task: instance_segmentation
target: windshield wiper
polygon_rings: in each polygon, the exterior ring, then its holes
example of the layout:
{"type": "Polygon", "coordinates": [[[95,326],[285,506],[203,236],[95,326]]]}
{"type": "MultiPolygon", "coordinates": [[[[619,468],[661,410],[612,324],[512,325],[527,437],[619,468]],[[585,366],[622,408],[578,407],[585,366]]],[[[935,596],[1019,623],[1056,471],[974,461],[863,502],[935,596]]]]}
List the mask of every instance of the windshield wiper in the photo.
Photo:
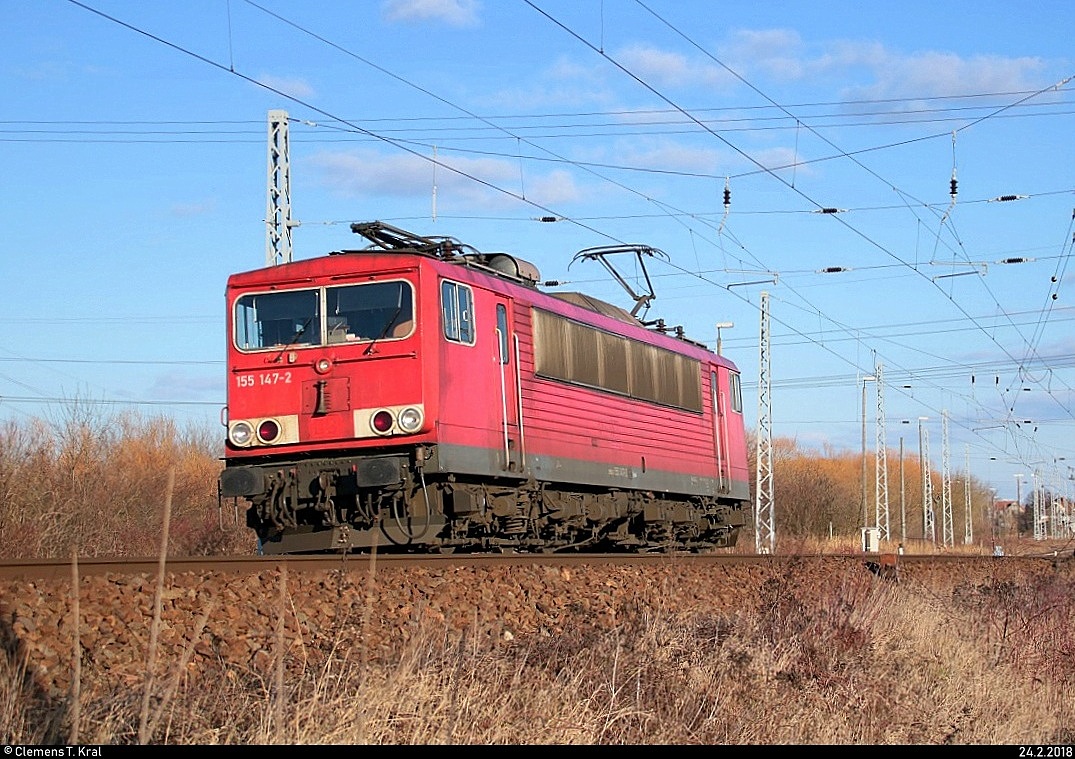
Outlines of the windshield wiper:
{"type": "Polygon", "coordinates": [[[370,355],[374,347],[375,343],[386,337],[398,318],[402,311],[403,305],[401,301],[392,316],[388,319],[379,335],[371,341],[365,350],[363,355],[370,355]]]}
{"type": "Polygon", "coordinates": [[[281,349],[277,355],[269,362],[273,363],[278,363],[285,352],[295,345],[297,341],[306,331],[314,317],[311,315],[288,340],[286,344],[281,349]]]}

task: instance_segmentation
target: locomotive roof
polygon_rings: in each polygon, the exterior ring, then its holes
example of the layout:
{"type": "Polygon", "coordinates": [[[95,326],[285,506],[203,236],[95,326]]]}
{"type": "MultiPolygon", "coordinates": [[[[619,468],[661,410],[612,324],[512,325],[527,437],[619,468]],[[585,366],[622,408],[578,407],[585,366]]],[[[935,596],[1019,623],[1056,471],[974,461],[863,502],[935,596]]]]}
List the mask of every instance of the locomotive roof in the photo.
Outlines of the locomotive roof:
{"type": "Polygon", "coordinates": [[[580,292],[566,291],[564,292],[549,292],[544,295],[555,298],[627,324],[633,325],[656,333],[673,337],[680,342],[689,344],[708,351],[709,349],[705,344],[687,337],[681,327],[668,328],[662,320],[647,322],[639,319],[625,309],[580,292]]]}
{"type": "Polygon", "coordinates": [[[539,270],[531,263],[505,253],[481,253],[472,247],[447,236],[430,237],[418,235],[378,221],[351,224],[352,231],[367,238],[371,244],[363,250],[348,250],[334,252],[340,254],[385,251],[424,255],[459,264],[484,269],[492,274],[514,280],[530,287],[536,287],[540,279],[539,270]]]}
{"type": "Polygon", "coordinates": [[[565,301],[619,320],[630,324],[641,325],[640,321],[625,309],[579,292],[567,291],[563,292],[550,292],[549,295],[565,301]]]}
{"type": "MultiPolygon", "coordinates": [[[[388,250],[399,252],[413,252],[483,269],[533,287],[539,284],[540,276],[537,268],[528,262],[505,253],[482,254],[450,237],[424,237],[378,221],[351,224],[352,231],[365,237],[372,243],[365,251],[388,250]]],[[[646,326],[627,310],[582,293],[571,291],[547,293],[551,296],[626,323],[646,326]]],[[[364,251],[340,251],[353,253],[364,251]]]]}
{"type": "MultiPolygon", "coordinates": [[[[465,267],[476,268],[534,289],[540,284],[551,286],[559,283],[553,282],[541,283],[538,269],[531,263],[506,253],[483,253],[450,237],[425,237],[392,226],[379,221],[351,223],[352,231],[370,240],[370,245],[362,249],[347,249],[330,252],[330,256],[382,253],[415,254],[434,258],[465,267]]],[[[624,323],[643,327],[662,334],[673,332],[675,338],[707,350],[704,344],[686,337],[681,327],[666,328],[662,320],[644,322],[628,310],[583,293],[574,291],[545,292],[547,297],[552,297],[624,323]]]]}

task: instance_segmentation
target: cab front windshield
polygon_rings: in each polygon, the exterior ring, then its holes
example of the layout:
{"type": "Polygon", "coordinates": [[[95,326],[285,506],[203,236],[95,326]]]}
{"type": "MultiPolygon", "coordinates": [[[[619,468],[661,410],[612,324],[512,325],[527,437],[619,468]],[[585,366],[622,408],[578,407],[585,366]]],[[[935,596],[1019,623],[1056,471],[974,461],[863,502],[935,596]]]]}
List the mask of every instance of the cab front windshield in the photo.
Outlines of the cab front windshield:
{"type": "Polygon", "coordinates": [[[402,338],[411,333],[413,325],[413,299],[411,285],[406,281],[394,280],[352,285],[247,294],[237,300],[235,306],[235,344],[241,350],[275,349],[402,338]]]}

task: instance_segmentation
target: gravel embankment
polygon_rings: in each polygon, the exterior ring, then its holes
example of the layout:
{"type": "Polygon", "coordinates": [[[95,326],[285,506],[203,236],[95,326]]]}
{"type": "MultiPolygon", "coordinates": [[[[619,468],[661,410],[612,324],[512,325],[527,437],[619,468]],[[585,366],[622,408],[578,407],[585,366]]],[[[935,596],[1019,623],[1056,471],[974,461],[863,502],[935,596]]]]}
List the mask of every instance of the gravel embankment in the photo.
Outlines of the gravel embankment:
{"type": "MultiPolygon", "coordinates": [[[[814,558],[803,560],[791,569],[784,563],[705,567],[604,565],[422,568],[418,567],[378,567],[375,574],[354,565],[346,572],[263,572],[251,575],[170,573],[163,578],[159,622],[155,627],[157,575],[84,577],[77,596],[83,679],[104,678],[109,688],[144,682],[151,654],[158,677],[172,676],[182,664],[190,677],[228,663],[269,674],[280,645],[288,647],[288,660],[302,666],[314,666],[332,653],[370,662],[395,660],[420,627],[441,625],[447,638],[485,647],[533,635],[584,634],[587,629],[607,629],[617,625],[617,617],[641,608],[673,618],[726,613],[755,602],[767,582],[784,594],[840,593],[840,588],[872,576],[859,559],[814,558]]],[[[71,687],[74,642],[72,612],[76,600],[67,581],[53,580],[0,583],[0,634],[7,650],[28,661],[31,676],[44,695],[61,696],[71,687]]],[[[1024,565],[983,558],[956,571],[951,566],[927,568],[900,567],[899,588],[947,594],[958,584],[1027,579],[1024,565]]],[[[1039,562],[1036,571],[1056,571],[1050,562],[1039,562]]]]}

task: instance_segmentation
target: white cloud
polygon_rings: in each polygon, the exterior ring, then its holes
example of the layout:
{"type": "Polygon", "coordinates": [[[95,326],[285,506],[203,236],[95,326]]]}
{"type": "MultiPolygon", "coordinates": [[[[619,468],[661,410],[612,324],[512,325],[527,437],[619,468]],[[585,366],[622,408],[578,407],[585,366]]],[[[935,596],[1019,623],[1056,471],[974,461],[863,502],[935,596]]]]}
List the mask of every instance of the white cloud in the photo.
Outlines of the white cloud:
{"type": "Polygon", "coordinates": [[[878,49],[875,54],[865,59],[870,67],[874,82],[849,89],[848,96],[875,98],[910,96],[933,96],[993,92],[1014,92],[1042,88],[1040,77],[1045,67],[1044,61],[1035,57],[1009,58],[983,55],[965,58],[953,53],[932,51],[910,55],[891,54],[878,49]]]}
{"type": "Polygon", "coordinates": [[[407,197],[430,194],[434,179],[433,164],[416,156],[403,154],[392,156],[384,156],[371,151],[356,152],[326,152],[317,154],[310,159],[313,169],[319,173],[321,183],[332,191],[345,196],[381,195],[395,197],[407,197]]]}
{"type": "Polygon", "coordinates": [[[795,165],[798,160],[802,160],[802,156],[797,156],[792,148],[786,147],[774,147],[767,149],[762,149],[751,151],[750,156],[756,160],[757,164],[743,159],[743,164],[749,168],[755,168],[759,165],[770,170],[794,171],[800,174],[811,170],[810,165],[795,165]]]}
{"type": "Polygon", "coordinates": [[[146,390],[147,397],[154,399],[180,400],[189,401],[215,400],[224,397],[224,383],[219,376],[194,375],[181,371],[172,370],[160,373],[154,376],[150,385],[146,390]]]}
{"type": "Polygon", "coordinates": [[[462,27],[478,25],[478,12],[481,6],[476,0],[387,0],[381,5],[387,21],[409,23],[413,22],[442,21],[451,26],[462,27]]]}
{"type": "Polygon", "coordinates": [[[72,70],[70,65],[54,61],[46,61],[26,66],[18,67],[13,70],[17,77],[36,82],[67,81],[72,70]]]}
{"type": "Polygon", "coordinates": [[[312,157],[311,164],[320,175],[322,184],[334,192],[347,197],[431,198],[435,184],[439,207],[447,203],[457,208],[465,205],[484,208],[501,208],[519,202],[511,196],[523,196],[543,206],[577,199],[580,194],[570,175],[564,170],[538,173],[514,160],[438,156],[438,161],[445,165],[435,166],[429,159],[409,154],[387,156],[371,151],[356,152],[325,152],[312,157]]]}
{"type": "Polygon", "coordinates": [[[733,76],[719,65],[705,61],[693,61],[678,53],[667,52],[648,45],[634,45],[617,52],[612,57],[645,82],[655,87],[671,87],[704,86],[725,87],[733,81],[733,76]]]}
{"type": "Polygon", "coordinates": [[[306,80],[296,77],[282,77],[264,74],[256,78],[258,82],[279,92],[293,97],[307,99],[315,95],[315,90],[306,80]]]}
{"type": "Polygon", "coordinates": [[[508,110],[520,110],[531,113],[536,109],[578,108],[595,106],[605,108],[614,108],[619,101],[609,88],[601,67],[587,66],[561,55],[540,72],[536,81],[520,81],[517,87],[489,94],[485,99],[489,105],[508,110]]]}
{"type": "Polygon", "coordinates": [[[645,45],[635,45],[617,54],[617,60],[654,87],[726,86],[736,78],[726,67],[763,91],[773,84],[818,81],[824,76],[845,86],[839,96],[850,99],[948,95],[988,92],[1010,92],[1040,89],[1049,83],[1040,81],[1047,63],[1039,57],[1007,57],[995,55],[963,56],[953,51],[933,50],[904,53],[874,41],[823,40],[807,44],[796,30],[783,28],[734,30],[721,44],[710,47],[714,60],[702,57],[695,61],[680,54],[645,45]]]}
{"type": "MultiPolygon", "coordinates": [[[[749,160],[735,150],[699,148],[670,142],[643,150],[624,151],[616,153],[614,157],[598,158],[594,156],[593,160],[643,168],[704,174],[710,174],[721,180],[727,174],[755,171],[760,168],[805,174],[813,173],[811,165],[795,165],[802,156],[797,159],[793,148],[781,146],[753,149],[749,154],[757,163],[749,160]]],[[[645,181],[640,177],[637,181],[645,181]]]]}
{"type": "Polygon", "coordinates": [[[569,172],[562,170],[555,170],[544,174],[534,175],[526,180],[526,197],[543,205],[553,206],[578,200],[583,195],[569,172]]]}
{"type": "Polygon", "coordinates": [[[173,203],[169,209],[169,213],[173,216],[181,218],[199,216],[212,213],[217,209],[217,201],[213,199],[194,201],[183,203],[173,203]]]}
{"type": "Polygon", "coordinates": [[[722,45],[717,55],[727,66],[749,81],[754,76],[763,73],[780,81],[797,81],[805,75],[809,61],[805,57],[804,46],[798,32],[788,29],[765,29],[761,30],[738,30],[733,33],[729,41],[722,45]]]}
{"type": "Polygon", "coordinates": [[[718,151],[710,149],[700,149],[674,143],[667,143],[645,150],[620,153],[615,159],[616,163],[644,168],[700,173],[720,174],[721,157],[718,151]]]}
{"type": "Polygon", "coordinates": [[[954,52],[937,50],[903,53],[874,41],[856,41],[838,40],[818,43],[809,48],[796,31],[786,29],[736,30],[716,56],[750,82],[763,75],[779,82],[794,82],[828,76],[846,81],[849,77],[858,83],[842,89],[841,97],[856,99],[949,95],[988,92],[1005,92],[1038,89],[1042,86],[1040,78],[1046,62],[1036,57],[1008,57],[989,55],[962,56],[954,52]]]}

